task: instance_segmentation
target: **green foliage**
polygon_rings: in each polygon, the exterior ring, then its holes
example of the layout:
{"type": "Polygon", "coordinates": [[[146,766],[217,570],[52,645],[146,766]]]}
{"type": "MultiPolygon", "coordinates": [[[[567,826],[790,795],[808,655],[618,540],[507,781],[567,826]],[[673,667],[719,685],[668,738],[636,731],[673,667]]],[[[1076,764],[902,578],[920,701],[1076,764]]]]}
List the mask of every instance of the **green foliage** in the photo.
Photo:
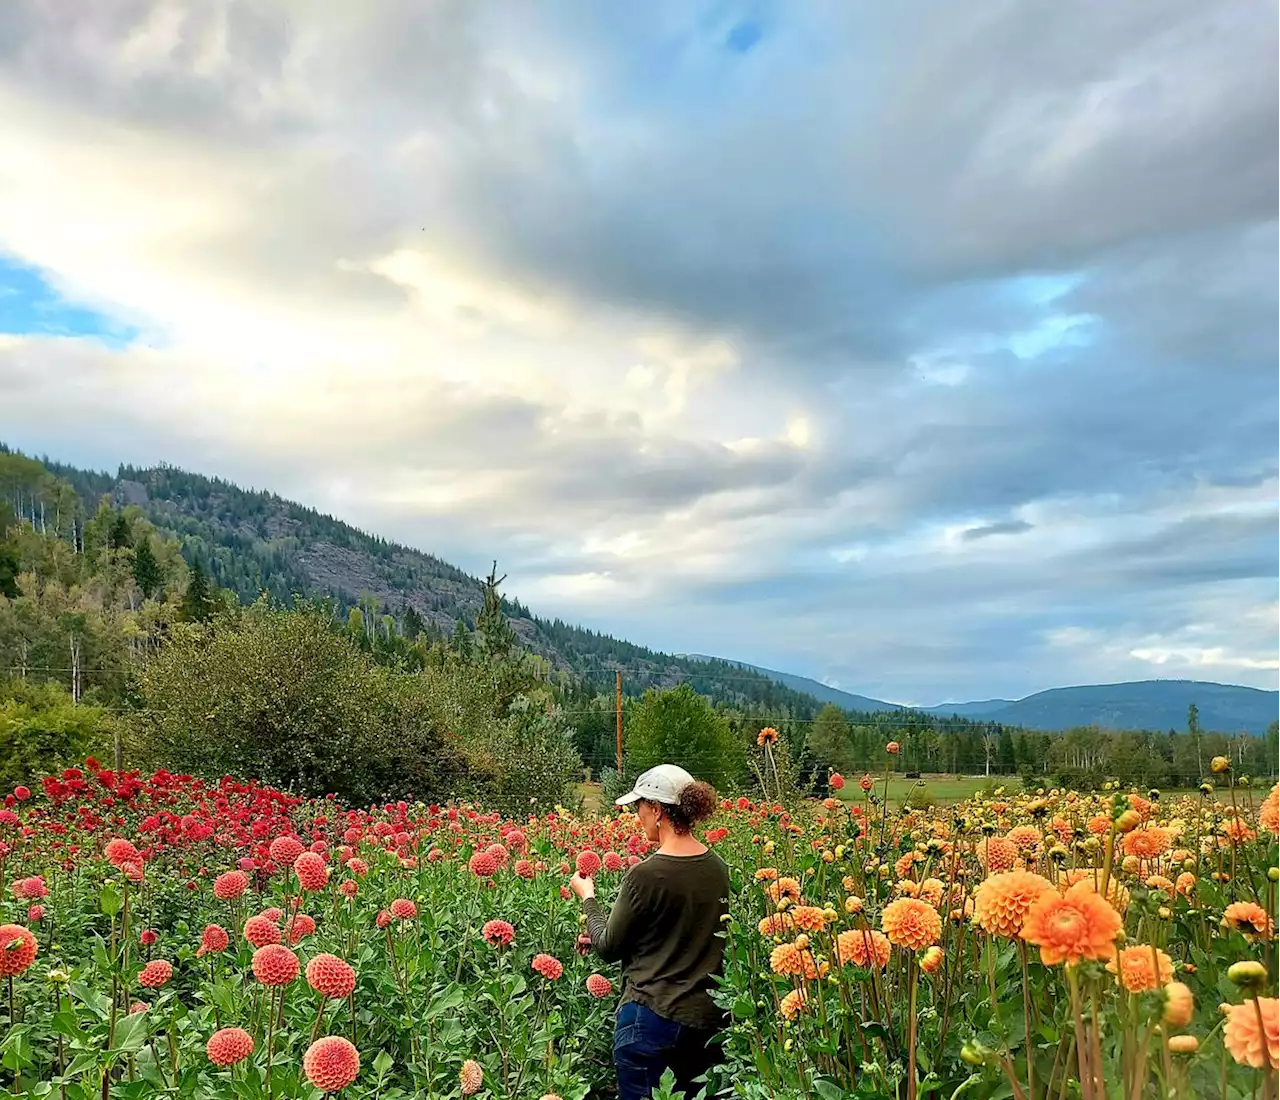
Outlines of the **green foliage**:
{"type": "Polygon", "coordinates": [[[807,751],[822,769],[830,768],[838,772],[853,771],[857,766],[853,751],[850,727],[846,713],[836,705],[828,703],[821,710],[811,726],[806,743],[807,751]]]}
{"type": "Polygon", "coordinates": [[[182,618],[189,623],[206,622],[213,617],[216,606],[204,568],[197,559],[191,566],[187,585],[182,602],[182,618]]]}
{"type": "Polygon", "coordinates": [[[19,594],[17,579],[19,568],[19,563],[16,548],[7,542],[0,542],[0,597],[11,599],[16,599],[19,594]]]}
{"type": "Polygon", "coordinates": [[[630,708],[625,721],[626,746],[624,762],[627,778],[632,779],[646,769],[661,763],[675,763],[722,791],[736,790],[742,783],[745,762],[743,747],[724,718],[716,713],[707,699],[699,695],[686,683],[669,691],[647,691],[642,700],[630,708]]]}
{"type": "Polygon", "coordinates": [[[140,538],[134,550],[133,571],[134,582],[144,597],[153,597],[163,584],[163,573],[151,545],[150,539],[144,536],[140,538]]]}
{"type": "Polygon", "coordinates": [[[106,710],[98,706],[74,704],[69,693],[56,683],[30,683],[11,678],[0,682],[0,788],[7,790],[20,783],[34,785],[40,778],[64,767],[78,764],[89,754],[106,752],[112,742],[113,719],[106,710]]]}

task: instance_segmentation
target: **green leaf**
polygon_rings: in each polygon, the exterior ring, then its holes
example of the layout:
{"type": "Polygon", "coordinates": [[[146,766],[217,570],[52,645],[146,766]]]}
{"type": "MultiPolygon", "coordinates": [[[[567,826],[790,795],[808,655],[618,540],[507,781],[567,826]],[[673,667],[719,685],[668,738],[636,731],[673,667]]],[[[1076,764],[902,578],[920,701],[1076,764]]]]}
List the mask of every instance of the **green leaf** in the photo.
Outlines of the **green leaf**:
{"type": "Polygon", "coordinates": [[[380,1050],[373,1062],[373,1068],[379,1077],[385,1076],[394,1065],[394,1060],[390,1054],[385,1050],[380,1050]]]}
{"type": "Polygon", "coordinates": [[[147,1012],[139,1012],[120,1019],[117,1024],[113,1050],[128,1053],[138,1051],[144,1044],[147,1034],[147,1012]]]}
{"type": "Polygon", "coordinates": [[[100,893],[100,903],[103,914],[109,917],[113,917],[122,909],[123,900],[121,892],[113,883],[108,882],[103,884],[100,893]]]}
{"type": "Polygon", "coordinates": [[[838,1085],[824,1078],[817,1078],[813,1083],[815,1088],[822,1100],[840,1100],[847,1094],[838,1085]]]}
{"type": "Polygon", "coordinates": [[[734,999],[732,1006],[732,1015],[738,1019],[744,1019],[753,1018],[756,1013],[756,1008],[755,1003],[749,996],[740,996],[734,999]]]}

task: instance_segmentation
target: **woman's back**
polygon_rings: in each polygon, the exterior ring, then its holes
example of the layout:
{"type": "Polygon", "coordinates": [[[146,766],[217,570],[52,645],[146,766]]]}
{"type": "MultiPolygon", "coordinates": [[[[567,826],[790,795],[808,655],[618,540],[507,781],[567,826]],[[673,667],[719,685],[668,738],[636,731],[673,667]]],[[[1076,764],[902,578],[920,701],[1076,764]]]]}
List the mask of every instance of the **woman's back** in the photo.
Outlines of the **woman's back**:
{"type": "Polygon", "coordinates": [[[662,1016],[696,1028],[717,1028],[722,1015],[708,994],[722,965],[724,948],[722,916],[728,911],[729,879],[726,865],[715,852],[708,850],[699,855],[677,856],[657,852],[629,870],[618,898],[633,912],[629,937],[620,945],[626,983],[623,1000],[637,1000],[662,1016]]]}

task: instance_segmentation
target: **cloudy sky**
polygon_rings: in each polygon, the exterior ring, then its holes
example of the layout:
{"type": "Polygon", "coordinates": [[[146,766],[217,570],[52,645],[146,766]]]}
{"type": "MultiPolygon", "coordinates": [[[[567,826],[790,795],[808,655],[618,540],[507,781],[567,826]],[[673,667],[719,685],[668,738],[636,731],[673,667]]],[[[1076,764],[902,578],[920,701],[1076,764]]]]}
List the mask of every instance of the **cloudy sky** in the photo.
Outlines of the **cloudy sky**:
{"type": "Polygon", "coordinates": [[[0,440],[92,467],[163,461],[277,491],[480,572],[497,555],[513,593],[541,613],[574,619],[662,649],[712,653],[803,673],[876,697],[917,703],[1021,694],[1063,684],[1178,676],[1277,687],[1277,34],[1275,6],[1247,0],[971,0],[965,3],[436,0],[5,0],[0,18],[0,440]]]}

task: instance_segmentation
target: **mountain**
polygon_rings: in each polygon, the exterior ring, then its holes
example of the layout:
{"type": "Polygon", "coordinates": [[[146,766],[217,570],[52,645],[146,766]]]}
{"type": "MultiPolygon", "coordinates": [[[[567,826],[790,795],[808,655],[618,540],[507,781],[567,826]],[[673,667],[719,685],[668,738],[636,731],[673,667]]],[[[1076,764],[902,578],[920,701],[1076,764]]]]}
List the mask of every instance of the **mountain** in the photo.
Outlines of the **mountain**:
{"type": "Polygon", "coordinates": [[[807,677],[765,668],[741,662],[701,655],[687,655],[690,659],[700,661],[719,661],[766,676],[795,691],[809,695],[824,703],[832,703],[846,710],[865,712],[897,711],[907,709],[899,704],[887,702],[841,690],[807,677]]]}
{"type": "Polygon", "coordinates": [[[1018,700],[995,699],[910,708],[839,690],[809,678],[739,662],[725,662],[769,676],[785,686],[856,712],[916,709],[939,718],[959,717],[975,721],[1053,732],[1091,724],[1113,729],[1186,730],[1189,705],[1196,704],[1201,726],[1205,731],[1262,734],[1280,713],[1280,693],[1241,686],[1196,681],[1158,680],[1049,689],[1018,700]]]}
{"type": "Polygon", "coordinates": [[[1189,705],[1196,704],[1202,729],[1229,733],[1246,732],[1260,735],[1275,720],[1280,709],[1280,693],[1247,687],[1186,680],[1153,680],[1124,683],[1057,688],[1041,692],[1013,702],[997,702],[988,709],[978,710],[978,704],[929,708],[930,712],[942,716],[952,712],[976,720],[986,720],[1048,731],[1056,731],[1089,724],[1118,729],[1186,730],[1189,705]]]}
{"type": "MultiPolygon", "coordinates": [[[[265,592],[286,603],[296,595],[334,598],[344,610],[358,604],[403,621],[409,608],[417,612],[429,638],[448,638],[460,621],[473,630],[482,604],[483,582],[435,556],[367,534],[339,520],[269,492],[245,490],[229,482],[165,466],[146,468],[121,466],[116,474],[86,470],[44,458],[35,463],[0,444],[0,499],[34,525],[55,509],[57,484],[69,485],[68,493],[79,498],[81,514],[92,516],[104,498],[118,508],[137,507],[160,532],[178,541],[188,563],[199,562],[216,583],[248,604],[265,592]]],[[[673,656],[555,619],[538,618],[517,600],[505,599],[504,610],[523,647],[547,659],[555,668],[576,673],[589,688],[612,693],[617,668],[623,672],[623,694],[637,695],[649,688],[689,683],[697,692],[732,706],[761,708],[802,719],[811,718],[820,706],[817,700],[762,674],[730,663],[673,656]]]]}

